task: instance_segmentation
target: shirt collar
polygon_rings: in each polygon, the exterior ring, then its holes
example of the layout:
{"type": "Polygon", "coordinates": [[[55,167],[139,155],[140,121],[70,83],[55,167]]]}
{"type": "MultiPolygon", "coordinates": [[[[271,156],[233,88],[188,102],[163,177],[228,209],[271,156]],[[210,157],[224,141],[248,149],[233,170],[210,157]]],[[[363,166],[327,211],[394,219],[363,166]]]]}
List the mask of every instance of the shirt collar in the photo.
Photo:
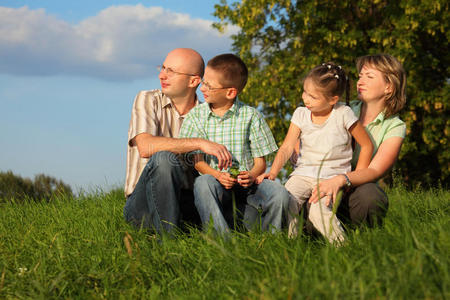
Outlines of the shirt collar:
{"type": "MultiPolygon", "coordinates": [[[[230,116],[234,115],[238,115],[240,107],[243,105],[242,102],[241,102],[236,98],[233,104],[229,109],[221,118],[222,119],[224,119],[230,116]]],[[[213,116],[217,117],[213,112],[209,106],[208,104],[209,114],[209,116],[213,116]]]]}
{"type": "MultiPolygon", "coordinates": [[[[174,107],[172,100],[167,96],[164,93],[161,100],[162,107],[164,108],[169,105],[172,107],[174,107]]],[[[198,98],[196,93],[195,96],[195,100],[194,107],[198,105],[199,103],[198,98]]]]}
{"type": "MultiPolygon", "coordinates": [[[[349,105],[352,107],[353,107],[354,112],[357,117],[359,118],[361,113],[362,103],[364,102],[357,100],[349,105]]],[[[377,116],[369,125],[372,124],[382,123],[384,121],[385,117],[385,114],[382,110],[377,116]]]]}

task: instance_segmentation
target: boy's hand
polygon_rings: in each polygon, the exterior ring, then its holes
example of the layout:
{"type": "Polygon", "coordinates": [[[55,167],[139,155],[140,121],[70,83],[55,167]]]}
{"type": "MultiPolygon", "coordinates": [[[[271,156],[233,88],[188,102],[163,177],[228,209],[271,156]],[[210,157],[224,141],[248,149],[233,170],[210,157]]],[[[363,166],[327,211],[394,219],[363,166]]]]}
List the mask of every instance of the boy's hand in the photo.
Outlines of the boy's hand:
{"type": "Polygon", "coordinates": [[[215,178],[227,189],[231,189],[237,181],[237,179],[233,178],[229,173],[223,172],[219,172],[220,174],[215,178]]]}
{"type": "Polygon", "coordinates": [[[248,171],[241,171],[238,176],[237,179],[239,184],[244,187],[248,187],[252,185],[255,182],[256,178],[248,171]]]}
{"type": "Polygon", "coordinates": [[[264,179],[275,180],[276,176],[271,175],[273,174],[268,173],[264,173],[260,175],[256,178],[256,184],[260,184],[264,179]]]}

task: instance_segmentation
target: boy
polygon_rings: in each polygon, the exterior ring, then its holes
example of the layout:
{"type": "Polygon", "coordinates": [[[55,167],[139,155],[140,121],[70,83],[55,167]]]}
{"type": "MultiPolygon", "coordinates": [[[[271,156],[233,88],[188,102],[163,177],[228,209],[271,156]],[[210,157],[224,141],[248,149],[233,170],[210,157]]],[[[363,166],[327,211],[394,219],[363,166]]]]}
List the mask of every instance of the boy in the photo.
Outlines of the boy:
{"type": "Polygon", "coordinates": [[[265,156],[277,150],[276,144],[270,129],[260,113],[256,109],[246,105],[237,100],[237,96],[243,89],[247,81],[248,73],[245,63],[238,57],[232,54],[223,54],[215,57],[208,62],[200,90],[203,94],[206,102],[192,109],[184,121],[180,133],[180,137],[203,138],[225,146],[231,152],[233,160],[238,166],[240,172],[236,179],[228,173],[219,171],[217,158],[203,153],[195,152],[195,167],[202,175],[195,180],[194,187],[195,203],[204,227],[213,219],[215,229],[219,232],[227,232],[231,223],[229,211],[231,207],[232,197],[232,190],[235,194],[237,207],[240,211],[244,210],[244,224],[248,227],[253,226],[258,216],[258,210],[262,210],[262,230],[281,230],[283,216],[288,205],[288,192],[281,184],[266,179],[259,185],[254,184],[256,177],[263,173],[266,168],[265,156]]]}

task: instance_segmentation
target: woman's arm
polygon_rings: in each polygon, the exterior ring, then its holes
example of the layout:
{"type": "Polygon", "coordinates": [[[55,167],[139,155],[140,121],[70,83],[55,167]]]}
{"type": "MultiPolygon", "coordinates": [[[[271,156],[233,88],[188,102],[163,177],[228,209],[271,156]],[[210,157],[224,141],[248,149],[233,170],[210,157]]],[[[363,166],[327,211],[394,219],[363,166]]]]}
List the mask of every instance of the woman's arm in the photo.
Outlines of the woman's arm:
{"type": "Polygon", "coordinates": [[[264,178],[269,178],[267,179],[274,180],[278,174],[292,154],[297,141],[301,133],[300,128],[291,122],[288,132],[284,140],[282,145],[279,149],[275,157],[274,161],[272,165],[269,173],[262,174],[257,178],[256,183],[258,184],[262,182],[264,178]]]}
{"type": "Polygon", "coordinates": [[[361,148],[356,167],[356,170],[367,168],[370,164],[373,151],[374,147],[371,141],[369,136],[364,128],[358,120],[350,127],[349,131],[361,148]]]}
{"type": "Polygon", "coordinates": [[[391,169],[397,159],[404,139],[401,137],[391,137],[383,142],[378,149],[374,157],[370,163],[367,169],[356,170],[347,174],[353,186],[357,186],[366,183],[375,181],[382,177],[387,171],[391,169]]]}
{"type": "MultiPolygon", "coordinates": [[[[353,186],[357,186],[366,183],[375,181],[382,177],[394,164],[400,151],[403,141],[403,137],[391,137],[383,142],[379,147],[373,159],[370,163],[368,168],[356,170],[346,174],[353,186]]],[[[344,186],[346,182],[346,179],[344,175],[338,175],[323,181],[319,185],[320,195],[332,194],[333,199],[335,199],[340,188],[344,186]]],[[[308,202],[318,202],[317,187],[315,187],[308,202]]]]}

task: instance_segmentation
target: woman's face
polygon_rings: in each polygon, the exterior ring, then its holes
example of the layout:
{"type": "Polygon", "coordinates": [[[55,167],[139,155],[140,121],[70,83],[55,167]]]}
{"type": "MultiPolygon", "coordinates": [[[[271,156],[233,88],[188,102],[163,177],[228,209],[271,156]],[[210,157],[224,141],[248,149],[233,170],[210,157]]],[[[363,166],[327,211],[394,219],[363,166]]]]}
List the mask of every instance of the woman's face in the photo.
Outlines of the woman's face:
{"type": "Polygon", "coordinates": [[[384,75],[380,71],[373,67],[369,65],[364,65],[361,70],[359,74],[359,78],[357,82],[357,86],[358,98],[363,101],[366,102],[376,101],[385,99],[386,95],[388,95],[390,91],[390,84],[385,80],[384,75]]]}

